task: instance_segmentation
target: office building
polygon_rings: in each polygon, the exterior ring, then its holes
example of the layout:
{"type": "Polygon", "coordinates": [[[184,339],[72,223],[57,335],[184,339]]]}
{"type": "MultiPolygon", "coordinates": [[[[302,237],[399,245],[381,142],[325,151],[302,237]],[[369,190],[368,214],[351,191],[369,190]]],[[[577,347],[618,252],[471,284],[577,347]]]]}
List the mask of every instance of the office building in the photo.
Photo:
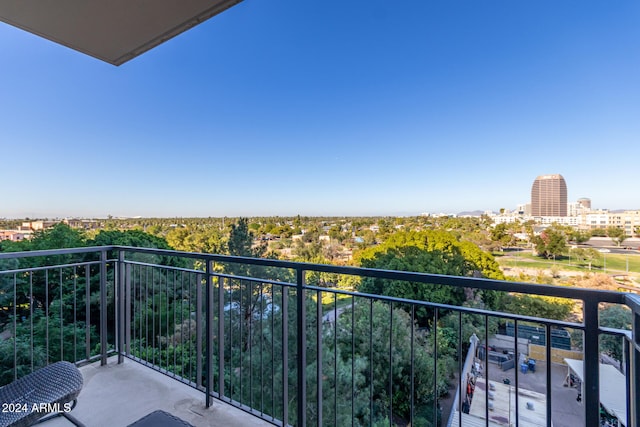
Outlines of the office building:
{"type": "Polygon", "coordinates": [[[567,216],[567,187],[564,179],[561,174],[540,175],[534,181],[531,192],[531,213],[533,217],[545,217],[549,216],[562,217],[567,216]]]}

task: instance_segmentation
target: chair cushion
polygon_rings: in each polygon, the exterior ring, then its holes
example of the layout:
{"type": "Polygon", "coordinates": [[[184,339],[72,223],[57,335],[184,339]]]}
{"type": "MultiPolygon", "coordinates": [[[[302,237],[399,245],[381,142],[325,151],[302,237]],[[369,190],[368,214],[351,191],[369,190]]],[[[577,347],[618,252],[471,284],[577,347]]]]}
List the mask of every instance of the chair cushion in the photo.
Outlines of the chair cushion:
{"type": "Polygon", "coordinates": [[[81,391],[83,384],[83,377],[79,370],[74,364],[67,362],[56,362],[36,371],[0,388],[0,402],[3,406],[0,415],[0,427],[8,427],[29,426],[42,417],[53,412],[67,411],[71,410],[71,405],[64,405],[75,400],[81,391]]]}
{"type": "Polygon", "coordinates": [[[147,415],[127,427],[194,427],[194,426],[183,420],[171,414],[161,410],[157,410],[147,415]]]}

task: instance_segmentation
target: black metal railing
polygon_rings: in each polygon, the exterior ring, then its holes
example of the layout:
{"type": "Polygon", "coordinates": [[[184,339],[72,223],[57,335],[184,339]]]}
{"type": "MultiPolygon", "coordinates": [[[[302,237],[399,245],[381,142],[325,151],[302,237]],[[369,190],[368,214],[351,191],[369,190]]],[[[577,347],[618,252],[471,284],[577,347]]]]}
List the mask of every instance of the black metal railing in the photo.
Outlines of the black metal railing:
{"type": "Polygon", "coordinates": [[[462,277],[344,267],[116,246],[108,247],[0,254],[0,313],[3,330],[4,383],[57,359],[84,363],[98,359],[105,363],[110,353],[132,359],[205,392],[207,405],[216,397],[277,425],[449,425],[464,425],[467,416],[506,425],[599,425],[607,419],[601,412],[600,377],[601,340],[606,337],[622,347],[620,369],[623,373],[626,414],[615,413],[625,426],[638,426],[638,408],[640,360],[640,299],[630,294],[462,277]],[[569,299],[581,308],[581,321],[570,322],[491,311],[473,304],[465,307],[365,294],[329,286],[336,278],[350,276],[365,280],[385,280],[480,291],[519,293],[569,299]],[[632,332],[601,327],[598,315],[602,303],[625,305],[634,319],[632,332]],[[584,368],[575,382],[567,375],[566,389],[556,388],[566,378],[558,378],[558,366],[551,362],[565,357],[582,359],[584,368]],[[521,364],[518,335],[530,335],[540,330],[538,359],[521,364]],[[513,335],[512,344],[491,352],[490,337],[500,331],[513,335]],[[563,414],[571,386],[575,386],[574,419],[563,414]],[[555,346],[554,339],[569,340],[571,351],[555,346]],[[307,282],[320,275],[328,276],[321,286],[307,282]],[[502,371],[504,360],[512,360],[513,370],[502,371]],[[496,399],[507,390],[507,400],[496,399]]]}

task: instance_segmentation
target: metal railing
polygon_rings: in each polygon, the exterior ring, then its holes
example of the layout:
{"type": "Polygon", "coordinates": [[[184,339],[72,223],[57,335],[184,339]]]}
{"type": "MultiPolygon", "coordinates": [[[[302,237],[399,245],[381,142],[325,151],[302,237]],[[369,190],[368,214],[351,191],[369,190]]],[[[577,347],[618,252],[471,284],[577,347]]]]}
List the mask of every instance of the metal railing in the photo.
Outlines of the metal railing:
{"type": "Polygon", "coordinates": [[[579,401],[574,401],[581,422],[588,426],[600,426],[600,373],[601,337],[616,337],[622,349],[621,369],[624,373],[626,411],[624,425],[637,426],[640,364],[640,299],[630,294],[462,277],[333,266],[139,248],[106,247],[0,254],[0,302],[4,339],[0,343],[5,353],[10,350],[13,365],[3,373],[5,383],[55,359],[84,363],[98,359],[105,363],[110,352],[139,362],[205,392],[207,407],[214,396],[277,425],[446,425],[451,422],[464,426],[464,416],[480,417],[484,423],[495,422],[517,425],[571,425],[560,414],[568,390],[558,389],[557,366],[550,362],[564,353],[547,340],[535,374],[521,372],[517,361],[515,370],[504,372],[489,362],[488,342],[507,324],[515,333],[513,347],[501,349],[507,357],[519,358],[518,331],[535,326],[552,338],[552,331],[566,331],[584,364],[579,401]],[[323,274],[372,280],[390,280],[422,285],[549,296],[574,300],[582,309],[582,321],[571,322],[367,294],[308,284],[309,277],[323,274]],[[598,313],[601,303],[627,305],[633,315],[633,332],[600,327],[598,313]],[[502,382],[509,382],[508,411],[505,415],[489,389],[502,382]],[[542,421],[530,423],[536,412],[542,421]],[[528,387],[526,400],[520,391],[528,387]]]}

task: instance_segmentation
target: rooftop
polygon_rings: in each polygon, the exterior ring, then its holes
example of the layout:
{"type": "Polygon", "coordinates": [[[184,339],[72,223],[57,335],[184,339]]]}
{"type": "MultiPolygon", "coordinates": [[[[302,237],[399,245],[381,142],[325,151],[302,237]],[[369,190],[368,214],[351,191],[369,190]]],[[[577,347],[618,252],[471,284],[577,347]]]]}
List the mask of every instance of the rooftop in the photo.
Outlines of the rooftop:
{"type": "Polygon", "coordinates": [[[115,65],[120,65],[233,6],[243,0],[196,0],[182,1],[160,0],[138,0],[134,2],[127,0],[87,0],[80,2],[76,0],[62,0],[45,2],[38,0],[5,0],[0,3],[0,20],[55,42],[115,65]]]}

